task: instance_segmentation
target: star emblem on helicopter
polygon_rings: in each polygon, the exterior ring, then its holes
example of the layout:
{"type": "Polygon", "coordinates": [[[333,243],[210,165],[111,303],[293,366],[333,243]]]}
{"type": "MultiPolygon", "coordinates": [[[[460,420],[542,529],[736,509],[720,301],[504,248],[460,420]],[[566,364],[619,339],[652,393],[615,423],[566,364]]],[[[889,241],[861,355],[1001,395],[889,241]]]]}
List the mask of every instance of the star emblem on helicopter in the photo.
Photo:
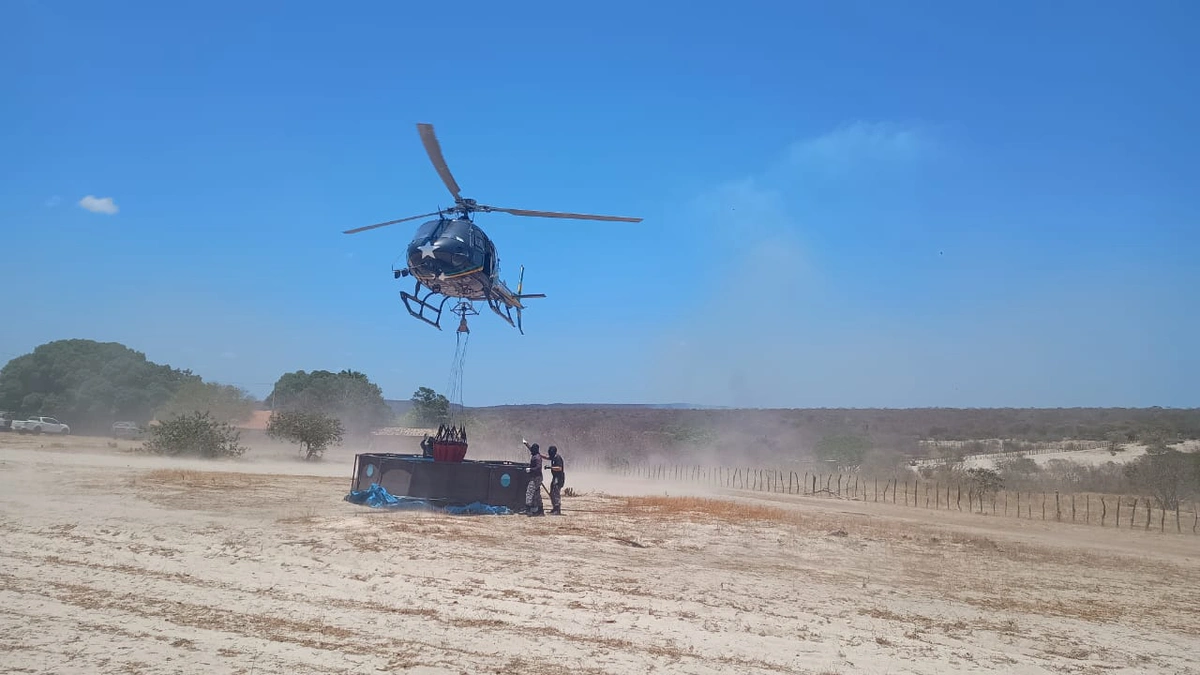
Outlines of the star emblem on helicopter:
{"type": "Polygon", "coordinates": [[[436,244],[430,242],[418,247],[422,254],[422,259],[427,258],[434,257],[434,252],[437,248],[436,244]]]}

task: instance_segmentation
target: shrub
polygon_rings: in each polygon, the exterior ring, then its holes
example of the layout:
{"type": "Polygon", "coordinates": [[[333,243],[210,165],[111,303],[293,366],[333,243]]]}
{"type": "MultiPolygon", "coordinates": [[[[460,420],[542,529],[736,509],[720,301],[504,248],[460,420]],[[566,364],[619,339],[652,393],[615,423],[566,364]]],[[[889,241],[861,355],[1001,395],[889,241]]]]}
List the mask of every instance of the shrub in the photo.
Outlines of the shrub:
{"type": "Polygon", "coordinates": [[[143,444],[143,451],[155,454],[174,456],[197,456],[207,458],[229,457],[242,455],[246,449],[238,444],[240,432],[229,424],[215,420],[208,412],[195,412],[189,415],[180,415],[151,427],[149,432],[150,436],[143,444]]]}

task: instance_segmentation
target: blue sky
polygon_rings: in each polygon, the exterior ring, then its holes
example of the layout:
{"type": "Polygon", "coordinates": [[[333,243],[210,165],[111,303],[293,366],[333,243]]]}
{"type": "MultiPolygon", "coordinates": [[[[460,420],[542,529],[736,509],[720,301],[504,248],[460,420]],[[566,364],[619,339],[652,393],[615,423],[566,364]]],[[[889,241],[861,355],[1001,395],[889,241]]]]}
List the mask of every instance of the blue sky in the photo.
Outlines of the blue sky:
{"type": "Polygon", "coordinates": [[[1186,2],[868,2],[696,4],[679,2],[537,3],[97,3],[20,0],[0,6],[0,244],[6,309],[0,323],[0,360],[14,357],[47,340],[74,337],[121,341],[161,361],[264,395],[280,373],[298,369],[362,369],[396,399],[425,384],[445,391],[456,338],[408,317],[390,272],[413,230],[406,224],[347,237],[342,229],[435,210],[451,201],[421,149],[414,123],[433,122],[464,195],[498,206],[642,216],[638,225],[480,215],[477,220],[499,245],[503,275],[511,284],[524,263],[526,290],[549,295],[529,302],[523,337],[488,311],[474,318],[463,385],[467,405],[555,402],[671,402],[755,406],[1197,406],[1200,321],[1200,170],[1200,102],[1194,85],[1199,6],[1186,2]]]}

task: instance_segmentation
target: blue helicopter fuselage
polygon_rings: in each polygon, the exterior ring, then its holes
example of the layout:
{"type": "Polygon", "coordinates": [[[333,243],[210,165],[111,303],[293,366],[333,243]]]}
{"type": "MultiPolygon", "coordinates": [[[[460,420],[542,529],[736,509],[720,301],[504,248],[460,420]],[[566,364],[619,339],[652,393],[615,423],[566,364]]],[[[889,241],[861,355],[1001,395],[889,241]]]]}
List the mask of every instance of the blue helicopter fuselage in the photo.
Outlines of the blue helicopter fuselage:
{"type": "Polygon", "coordinates": [[[421,283],[435,292],[450,297],[484,301],[497,283],[499,269],[495,246],[482,230],[472,222],[464,218],[432,220],[420,225],[407,249],[408,272],[421,283]]]}

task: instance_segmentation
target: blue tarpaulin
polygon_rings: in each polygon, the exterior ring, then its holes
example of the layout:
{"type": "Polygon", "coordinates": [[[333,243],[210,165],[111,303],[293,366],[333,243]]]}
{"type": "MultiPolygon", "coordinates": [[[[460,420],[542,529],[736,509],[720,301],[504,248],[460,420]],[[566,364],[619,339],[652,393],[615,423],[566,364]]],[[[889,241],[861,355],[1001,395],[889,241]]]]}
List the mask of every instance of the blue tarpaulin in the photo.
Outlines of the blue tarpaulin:
{"type": "Polygon", "coordinates": [[[366,505],[373,508],[381,508],[401,510],[438,510],[455,515],[510,515],[512,511],[504,506],[494,506],[476,502],[463,506],[439,506],[427,499],[407,497],[399,497],[391,494],[378,483],[373,483],[368,489],[352,491],[343,498],[352,504],[366,505]]]}

